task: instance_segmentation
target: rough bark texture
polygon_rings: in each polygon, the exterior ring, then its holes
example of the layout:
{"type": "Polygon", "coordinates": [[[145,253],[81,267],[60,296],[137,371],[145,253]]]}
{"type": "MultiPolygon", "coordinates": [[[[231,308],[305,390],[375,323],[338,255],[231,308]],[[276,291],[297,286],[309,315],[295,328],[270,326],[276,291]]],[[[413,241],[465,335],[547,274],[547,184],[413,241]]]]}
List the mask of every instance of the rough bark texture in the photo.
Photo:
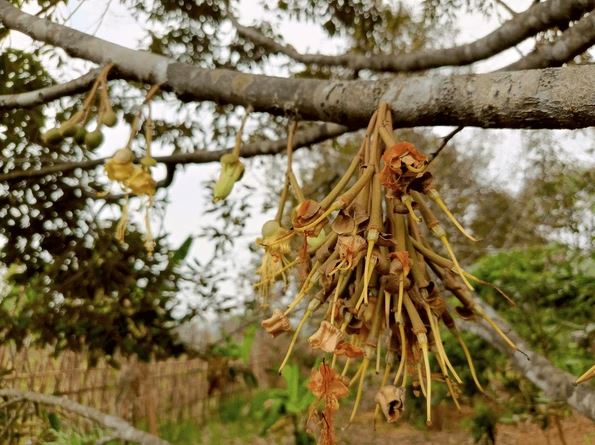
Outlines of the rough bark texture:
{"type": "Polygon", "coordinates": [[[11,5],[5,0],[0,0],[0,20],[9,28],[21,31],[36,39],[62,48],[72,55],[101,64],[114,63],[121,77],[153,83],[161,83],[187,100],[206,100],[239,105],[252,105],[255,110],[279,114],[294,114],[303,119],[336,122],[353,128],[365,125],[379,101],[388,101],[394,111],[395,125],[403,127],[434,125],[474,126],[490,128],[578,128],[595,125],[595,91],[592,80],[595,76],[595,66],[515,72],[505,72],[477,75],[413,77],[388,81],[334,81],[307,79],[288,79],[239,73],[231,70],[208,70],[177,62],[159,55],[128,49],[24,13],[11,5]]]}
{"type": "Polygon", "coordinates": [[[115,434],[111,437],[125,441],[130,441],[144,445],[170,445],[168,442],[146,432],[136,429],[121,418],[106,414],[90,407],[82,405],[67,398],[13,389],[0,389],[0,397],[27,401],[45,405],[57,406],[98,423],[103,427],[113,430],[115,434]]]}
{"type": "Polygon", "coordinates": [[[472,43],[450,48],[423,50],[408,54],[400,54],[368,56],[349,54],[334,56],[318,54],[301,54],[290,46],[281,44],[263,35],[254,28],[243,26],[234,21],[236,28],[241,35],[275,52],[284,54],[299,62],[311,64],[349,67],[356,70],[367,69],[382,71],[399,72],[423,70],[444,66],[456,66],[465,65],[488,58],[505,50],[540,32],[548,29],[561,22],[566,23],[595,8],[595,0],[551,0],[541,3],[537,2],[525,11],[517,14],[495,31],[472,43]]]}

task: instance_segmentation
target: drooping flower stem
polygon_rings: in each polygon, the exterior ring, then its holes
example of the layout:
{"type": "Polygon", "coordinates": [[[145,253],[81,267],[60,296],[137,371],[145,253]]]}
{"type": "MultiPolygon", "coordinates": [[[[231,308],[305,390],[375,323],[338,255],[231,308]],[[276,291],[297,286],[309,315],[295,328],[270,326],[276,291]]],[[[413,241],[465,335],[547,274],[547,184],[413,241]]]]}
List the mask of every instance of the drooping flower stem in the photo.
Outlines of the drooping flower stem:
{"type": "Polygon", "coordinates": [[[313,298],[310,302],[307,309],[304,314],[297,327],[292,338],[284,359],[281,364],[278,371],[280,374],[287,363],[291,355],[293,349],[301,331],[305,323],[313,313],[320,305],[320,300],[313,298]]]}
{"type": "Polygon", "coordinates": [[[459,231],[466,237],[472,241],[476,242],[478,240],[468,233],[462,226],[455,217],[450,211],[442,199],[440,195],[436,189],[432,188],[428,190],[428,196],[434,201],[447,216],[459,231]]]}

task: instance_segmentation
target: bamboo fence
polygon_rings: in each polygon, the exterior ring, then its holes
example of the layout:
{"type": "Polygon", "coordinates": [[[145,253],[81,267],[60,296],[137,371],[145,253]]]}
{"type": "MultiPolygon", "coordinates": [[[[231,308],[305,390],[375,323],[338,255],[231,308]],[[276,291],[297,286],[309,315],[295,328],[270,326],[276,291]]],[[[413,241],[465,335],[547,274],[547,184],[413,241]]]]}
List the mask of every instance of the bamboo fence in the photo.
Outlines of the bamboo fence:
{"type": "Polygon", "coordinates": [[[146,422],[148,430],[155,433],[158,429],[158,425],[168,421],[175,422],[188,419],[204,422],[212,403],[209,393],[208,363],[202,359],[183,357],[155,362],[145,363],[134,360],[119,360],[122,365],[118,370],[101,361],[91,368],[82,354],[66,352],[54,357],[49,350],[26,348],[17,349],[13,346],[1,346],[0,351],[0,383],[1,387],[65,396],[80,403],[122,418],[136,425],[146,422]]]}

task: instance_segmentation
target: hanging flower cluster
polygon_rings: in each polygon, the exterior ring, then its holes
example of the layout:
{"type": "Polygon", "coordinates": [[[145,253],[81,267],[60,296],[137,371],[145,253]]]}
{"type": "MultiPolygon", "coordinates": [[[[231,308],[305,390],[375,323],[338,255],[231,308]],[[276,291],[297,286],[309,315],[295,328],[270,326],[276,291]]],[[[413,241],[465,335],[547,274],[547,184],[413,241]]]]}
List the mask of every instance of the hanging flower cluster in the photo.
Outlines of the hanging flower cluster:
{"type": "Polygon", "coordinates": [[[116,125],[117,121],[117,115],[113,110],[109,99],[107,77],[113,65],[107,65],[100,72],[83,103],[82,108],[74,112],[70,118],[58,127],[52,128],[41,135],[41,140],[48,145],[55,145],[60,143],[66,138],[73,138],[74,142],[89,149],[96,149],[103,141],[103,133],[100,131],[102,126],[112,127],[116,125]],[[91,132],[86,129],[94,119],[96,124],[91,132]]]}
{"type": "MultiPolygon", "coordinates": [[[[461,380],[445,351],[441,331],[447,328],[460,344],[477,387],[482,391],[468,350],[457,328],[455,314],[465,319],[483,318],[515,350],[515,345],[473,299],[471,281],[487,284],[462,269],[450,245],[445,230],[430,207],[430,200],[465,235],[473,239],[461,226],[447,208],[434,185],[431,173],[427,171],[429,160],[413,143],[395,141],[389,107],[383,103],[371,118],[361,146],[344,175],[321,202],[305,198],[291,167],[294,124],[289,132],[287,174],[276,219],[265,224],[260,244],[265,250],[258,286],[266,297],[275,280],[286,280],[286,270],[294,264],[302,266],[302,282],[298,293],[284,310],[278,309],[261,326],[274,337],[291,330],[288,317],[299,307],[305,307],[305,313],[297,325],[281,367],[285,367],[303,327],[316,311],[323,311],[323,319],[315,333],[308,340],[310,347],[328,355],[330,365],[315,372],[311,388],[321,398],[318,381],[339,380],[347,387],[358,387],[350,421],[356,416],[369,368],[384,369],[381,385],[376,394],[376,416],[381,412],[389,423],[398,420],[406,406],[405,389],[410,385],[425,397],[427,424],[431,423],[432,380],[443,381],[457,406],[461,380]],[[281,219],[289,188],[299,202],[292,214],[292,228],[283,228],[281,219]],[[430,233],[443,244],[446,256],[434,251],[427,238],[430,233]],[[460,303],[452,311],[441,288],[449,290],[460,303]],[[431,369],[431,355],[435,356],[436,370],[431,369]],[[293,249],[295,260],[287,259],[293,249]],[[353,363],[360,363],[351,373],[353,363]]],[[[330,404],[335,409],[337,396],[330,404]]]]}
{"type": "Polygon", "coordinates": [[[145,247],[149,255],[152,255],[155,245],[150,222],[151,216],[150,212],[153,205],[153,199],[158,186],[151,173],[151,169],[156,163],[151,154],[151,146],[153,134],[153,125],[151,115],[150,102],[159,89],[159,85],[154,85],[147,93],[143,102],[134,116],[129,137],[125,147],[117,150],[105,163],[105,171],[109,179],[122,187],[126,194],[126,201],[122,209],[122,214],[116,229],[116,237],[120,242],[124,242],[128,218],[128,210],[130,194],[145,198],[143,204],[145,211],[144,219],[146,228],[145,239],[145,247]],[[144,122],[145,140],[145,155],[138,161],[131,148],[134,139],[137,133],[144,106],[146,106],[148,111],[144,122]]]}

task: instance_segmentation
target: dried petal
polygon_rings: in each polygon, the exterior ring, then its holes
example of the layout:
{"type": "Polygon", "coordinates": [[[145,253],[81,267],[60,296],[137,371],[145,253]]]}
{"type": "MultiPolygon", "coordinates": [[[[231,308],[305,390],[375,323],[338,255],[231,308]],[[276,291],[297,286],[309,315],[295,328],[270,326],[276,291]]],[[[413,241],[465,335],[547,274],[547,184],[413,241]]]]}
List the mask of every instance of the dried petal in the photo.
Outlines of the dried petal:
{"type": "Polygon", "coordinates": [[[337,345],[342,335],[341,331],[332,325],[327,321],[322,321],[322,322],[319,328],[313,335],[309,337],[308,341],[311,347],[315,349],[319,349],[330,353],[334,352],[337,345]]]}
{"type": "Polygon", "coordinates": [[[405,408],[404,401],[405,403],[405,389],[401,387],[397,387],[392,385],[382,386],[375,397],[375,400],[379,405],[388,423],[396,422],[402,414],[405,408]]]}
{"type": "Polygon", "coordinates": [[[324,399],[326,406],[326,408],[334,411],[338,409],[339,405],[338,400],[348,395],[349,390],[343,379],[331,368],[323,362],[318,369],[313,369],[311,375],[308,387],[313,394],[319,399],[324,399]]]}
{"type": "Polygon", "coordinates": [[[350,216],[343,212],[340,212],[332,223],[331,227],[334,232],[340,235],[349,234],[354,232],[355,226],[355,220],[350,216]]]}
{"type": "Polygon", "coordinates": [[[347,263],[347,267],[351,267],[356,265],[364,254],[366,250],[367,244],[366,240],[362,237],[358,235],[342,235],[338,237],[336,249],[338,250],[339,257],[347,263]]]}
{"type": "Polygon", "coordinates": [[[360,348],[350,343],[344,341],[340,341],[337,345],[335,349],[335,355],[340,356],[345,356],[349,358],[358,358],[363,357],[364,351],[360,348]]]}
{"type": "Polygon", "coordinates": [[[270,318],[266,319],[261,322],[261,326],[266,330],[266,332],[275,337],[283,333],[291,330],[291,326],[287,317],[279,310],[275,310],[270,318]]]}
{"type": "Polygon", "coordinates": [[[398,275],[401,275],[401,273],[406,276],[408,275],[411,269],[411,265],[409,262],[409,252],[401,251],[403,252],[394,252],[390,254],[391,260],[390,269],[390,273],[398,275]]]}
{"type": "Polygon", "coordinates": [[[319,203],[313,200],[306,200],[300,204],[297,209],[296,213],[298,218],[305,220],[309,220],[313,218],[317,214],[320,209],[319,203]]]}

